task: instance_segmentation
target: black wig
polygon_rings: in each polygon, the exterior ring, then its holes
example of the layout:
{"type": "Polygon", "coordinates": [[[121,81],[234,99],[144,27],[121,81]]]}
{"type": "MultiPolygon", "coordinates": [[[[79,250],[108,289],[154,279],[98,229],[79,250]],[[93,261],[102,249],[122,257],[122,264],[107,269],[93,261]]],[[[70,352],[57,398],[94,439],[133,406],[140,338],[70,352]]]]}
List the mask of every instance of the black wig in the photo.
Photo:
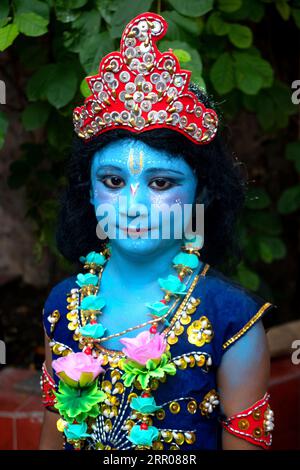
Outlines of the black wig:
{"type": "MultiPolygon", "coordinates": [[[[229,272],[240,259],[240,252],[236,228],[239,215],[244,204],[245,192],[245,182],[240,171],[240,165],[228,151],[219,134],[208,145],[196,145],[179,132],[163,128],[143,132],[137,134],[124,129],[116,129],[105,133],[86,142],[81,139],[74,134],[71,159],[68,164],[68,182],[61,199],[61,208],[59,216],[57,231],[57,245],[59,250],[69,261],[78,262],[79,257],[91,251],[100,251],[103,246],[104,241],[99,239],[96,234],[96,228],[97,222],[94,207],[90,202],[90,174],[92,158],[95,153],[106,145],[115,140],[129,137],[140,140],[152,147],[169,152],[175,156],[180,155],[186,160],[195,171],[198,178],[198,187],[196,193],[196,203],[205,202],[205,222],[204,245],[201,251],[201,260],[213,266],[224,264],[229,272]],[[205,188],[205,199],[203,199],[203,192],[205,188]]],[[[195,84],[190,84],[190,88],[207,107],[215,108],[211,101],[195,84]]]]}

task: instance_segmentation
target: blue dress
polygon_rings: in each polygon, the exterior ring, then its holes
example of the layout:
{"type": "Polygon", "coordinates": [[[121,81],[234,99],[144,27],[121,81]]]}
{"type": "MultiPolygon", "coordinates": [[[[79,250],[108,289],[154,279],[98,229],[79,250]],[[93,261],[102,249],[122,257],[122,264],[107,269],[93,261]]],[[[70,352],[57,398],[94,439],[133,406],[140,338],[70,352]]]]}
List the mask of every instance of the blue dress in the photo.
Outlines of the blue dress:
{"type": "MultiPolygon", "coordinates": [[[[178,449],[185,451],[208,449],[214,450],[221,449],[221,436],[220,411],[216,378],[216,374],[224,353],[258,321],[270,308],[275,306],[237,284],[207,264],[202,264],[200,273],[191,281],[186,295],[181,299],[169,321],[169,326],[162,325],[162,330],[166,337],[172,361],[176,366],[176,374],[163,379],[154,379],[150,382],[152,393],[157,405],[161,407],[152,417],[152,424],[159,429],[159,439],[153,442],[152,448],[158,450],[167,450],[178,449]]],[[[140,396],[141,390],[137,382],[126,388],[122,381],[123,370],[118,366],[123,352],[101,348],[105,373],[99,376],[99,387],[107,393],[107,399],[100,404],[101,412],[97,418],[90,437],[85,442],[85,448],[104,450],[109,449],[128,450],[134,447],[127,437],[132,426],[138,422],[130,405],[131,397],[140,396]]],[[[52,351],[54,360],[70,351],[77,352],[81,351],[76,329],[80,324],[80,315],[76,314],[80,299],[75,275],[62,281],[53,288],[45,303],[43,314],[43,323],[52,351]],[[51,319],[54,311],[59,311],[59,319],[51,330],[51,319]]],[[[58,378],[55,374],[54,379],[58,384],[58,378]]]]}

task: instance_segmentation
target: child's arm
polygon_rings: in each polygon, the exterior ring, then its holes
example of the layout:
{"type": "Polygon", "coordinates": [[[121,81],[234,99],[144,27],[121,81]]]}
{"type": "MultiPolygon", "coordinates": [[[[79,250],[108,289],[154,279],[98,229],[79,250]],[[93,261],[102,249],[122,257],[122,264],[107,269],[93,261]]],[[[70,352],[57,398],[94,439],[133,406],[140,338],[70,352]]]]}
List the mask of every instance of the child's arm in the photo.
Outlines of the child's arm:
{"type": "MultiPolygon", "coordinates": [[[[221,364],[218,371],[218,386],[220,393],[220,399],[221,409],[225,416],[230,417],[246,409],[262,398],[268,389],[269,380],[270,362],[268,346],[262,322],[258,322],[224,354],[221,364]]],[[[224,450],[258,450],[262,448],[255,445],[224,430],[223,429],[222,442],[222,446],[224,450]]]]}

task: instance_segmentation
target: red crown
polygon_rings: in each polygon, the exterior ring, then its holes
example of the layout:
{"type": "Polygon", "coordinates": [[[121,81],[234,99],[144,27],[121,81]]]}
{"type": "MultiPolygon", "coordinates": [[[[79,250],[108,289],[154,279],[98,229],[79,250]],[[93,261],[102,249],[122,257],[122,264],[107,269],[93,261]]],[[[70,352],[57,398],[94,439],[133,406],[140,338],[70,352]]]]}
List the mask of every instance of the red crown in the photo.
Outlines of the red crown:
{"type": "Polygon", "coordinates": [[[170,48],[168,52],[161,53],[157,48],[156,42],[166,34],[168,25],[164,18],[157,14],[146,12],[135,17],[126,27],[121,37],[120,52],[111,52],[100,61],[99,74],[85,78],[93,94],[85,99],[84,106],[74,108],[73,116],[75,131],[79,137],[88,140],[100,134],[116,128],[124,128],[136,133],[158,128],[175,129],[197,144],[209,143],[216,135],[218,123],[217,113],[213,110],[206,108],[193,92],[188,90],[191,72],[180,68],[180,63],[170,48]]]}

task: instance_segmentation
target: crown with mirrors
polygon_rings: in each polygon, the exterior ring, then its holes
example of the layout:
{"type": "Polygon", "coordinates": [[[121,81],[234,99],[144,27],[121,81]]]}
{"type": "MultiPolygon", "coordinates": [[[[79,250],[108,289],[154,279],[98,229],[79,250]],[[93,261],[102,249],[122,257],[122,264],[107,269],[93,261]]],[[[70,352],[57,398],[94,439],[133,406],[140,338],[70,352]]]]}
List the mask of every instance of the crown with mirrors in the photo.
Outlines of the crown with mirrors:
{"type": "Polygon", "coordinates": [[[75,107],[73,117],[75,131],[80,138],[88,141],[94,137],[113,129],[123,128],[138,133],[158,128],[165,128],[172,129],[184,135],[196,144],[207,144],[215,137],[218,125],[218,118],[216,112],[212,109],[207,108],[189,88],[191,71],[182,69],[177,58],[170,49],[166,52],[161,53],[156,46],[157,41],[165,36],[168,25],[163,17],[154,13],[146,12],[135,17],[125,28],[122,35],[120,46],[120,51],[112,52],[101,59],[98,75],[86,77],[87,82],[92,93],[84,102],[83,106],[75,107]]]}

